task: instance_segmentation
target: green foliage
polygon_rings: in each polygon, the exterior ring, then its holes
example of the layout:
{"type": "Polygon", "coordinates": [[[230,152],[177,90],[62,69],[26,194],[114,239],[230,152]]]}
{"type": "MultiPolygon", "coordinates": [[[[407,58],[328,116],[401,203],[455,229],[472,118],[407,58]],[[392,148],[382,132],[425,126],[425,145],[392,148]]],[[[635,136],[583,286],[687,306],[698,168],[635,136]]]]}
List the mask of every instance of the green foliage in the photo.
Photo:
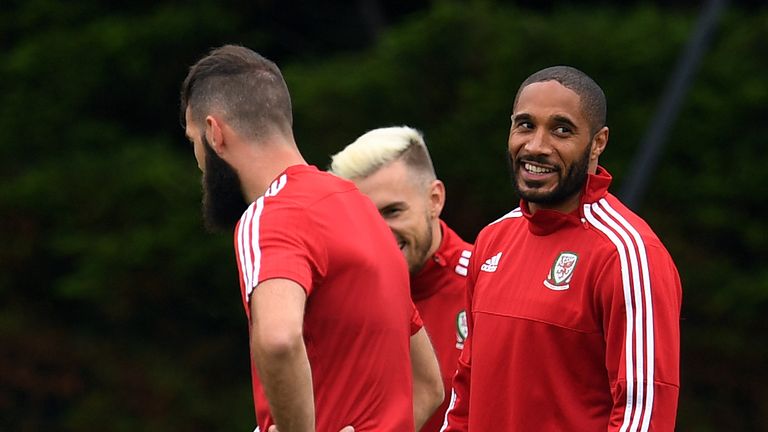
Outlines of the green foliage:
{"type": "MultiPolygon", "coordinates": [[[[470,240],[481,227],[517,205],[506,176],[505,155],[511,105],[520,82],[535,69],[554,64],[572,64],[595,77],[608,94],[611,140],[601,161],[614,175],[617,189],[686,41],[695,21],[693,11],[670,11],[651,6],[583,8],[561,7],[545,12],[499,6],[491,2],[438,2],[389,29],[368,49],[320,57],[319,41],[284,37],[297,27],[272,21],[256,6],[138,2],[116,10],[88,0],[62,6],[60,2],[40,0],[15,3],[11,14],[0,17],[4,61],[0,63],[0,277],[0,430],[247,430],[253,423],[246,331],[229,234],[204,234],[199,216],[199,172],[178,125],[178,89],[187,67],[210,47],[237,41],[278,58],[293,94],[297,139],[308,160],[324,169],[331,155],[368,129],[403,123],[424,130],[438,173],[449,190],[445,218],[470,240]]],[[[675,257],[684,283],[679,430],[765,430],[768,399],[761,390],[768,349],[760,342],[768,329],[761,315],[768,305],[768,233],[761,212],[768,182],[760,125],[768,100],[768,58],[761,54],[768,35],[768,10],[729,11],[684,103],[641,211],[675,257]]],[[[336,28],[324,38],[348,37],[351,30],[336,28]]],[[[346,41],[333,48],[359,45],[360,41],[346,41]]]]}
{"type": "Polygon", "coordinates": [[[230,15],[216,8],[157,6],[141,13],[106,11],[59,8],[58,3],[38,1],[19,6],[17,22],[4,22],[18,38],[0,68],[0,80],[7,85],[0,108],[0,179],[0,236],[5,240],[0,257],[0,314],[3,318],[0,357],[7,378],[0,387],[0,430],[89,430],[99,427],[111,430],[246,429],[252,425],[246,331],[229,235],[206,236],[199,218],[199,172],[178,125],[177,100],[179,82],[189,64],[205,50],[213,34],[221,36],[230,15]]]}
{"type": "Polygon", "coordinates": [[[614,132],[606,159],[614,174],[620,174],[653,110],[662,88],[691,27],[691,18],[650,8],[585,11],[568,8],[552,15],[539,15],[528,11],[482,5],[471,7],[450,3],[440,3],[425,16],[416,16],[397,30],[389,33],[372,51],[314,65],[289,67],[285,73],[293,90],[298,140],[311,143],[307,150],[309,158],[322,167],[328,164],[328,157],[365,131],[382,125],[409,124],[424,131],[439,174],[446,183],[449,196],[446,211],[453,223],[467,237],[472,238],[486,221],[492,220],[517,205],[504,177],[506,144],[512,102],[518,86],[531,72],[553,64],[570,64],[587,71],[604,87],[610,101],[609,120],[614,132]],[[665,35],[664,43],[651,43],[660,33],[665,35]]]}

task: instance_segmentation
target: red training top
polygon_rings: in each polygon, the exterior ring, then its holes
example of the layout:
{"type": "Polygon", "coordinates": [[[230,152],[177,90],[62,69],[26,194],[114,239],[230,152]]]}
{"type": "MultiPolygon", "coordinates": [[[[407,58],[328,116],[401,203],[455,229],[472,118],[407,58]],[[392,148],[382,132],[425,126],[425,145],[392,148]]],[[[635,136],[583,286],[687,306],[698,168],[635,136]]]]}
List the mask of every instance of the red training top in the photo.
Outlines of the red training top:
{"type": "Polygon", "coordinates": [[[468,274],[469,335],[460,359],[445,431],[627,431],[673,431],[679,391],[679,318],[682,292],[678,273],[669,253],[646,223],[607,192],[612,176],[600,167],[595,175],[589,175],[579,208],[569,214],[544,209],[531,214],[526,203],[485,228],[478,236],[468,274]]]}
{"type": "MultiPolygon", "coordinates": [[[[407,266],[389,229],[369,199],[359,192],[352,183],[304,164],[288,167],[273,183],[270,188],[246,210],[235,230],[235,244],[243,303],[250,322],[249,294],[263,281],[274,278],[290,279],[303,287],[307,294],[303,333],[312,374],[317,431],[337,431],[347,425],[353,425],[356,431],[398,431],[413,430],[412,381],[410,358],[410,336],[420,330],[421,322],[409,295],[407,266]]],[[[255,368],[252,363],[253,392],[258,424],[263,432],[274,422],[255,368]]]]}
{"type": "Polygon", "coordinates": [[[466,277],[472,245],[464,241],[440,219],[442,239],[438,249],[417,274],[411,277],[411,296],[417,308],[437,355],[446,395],[445,400],[420,430],[422,432],[438,432],[443,423],[445,412],[450,398],[451,380],[456,370],[457,361],[467,333],[465,306],[466,302],[466,277]]]}

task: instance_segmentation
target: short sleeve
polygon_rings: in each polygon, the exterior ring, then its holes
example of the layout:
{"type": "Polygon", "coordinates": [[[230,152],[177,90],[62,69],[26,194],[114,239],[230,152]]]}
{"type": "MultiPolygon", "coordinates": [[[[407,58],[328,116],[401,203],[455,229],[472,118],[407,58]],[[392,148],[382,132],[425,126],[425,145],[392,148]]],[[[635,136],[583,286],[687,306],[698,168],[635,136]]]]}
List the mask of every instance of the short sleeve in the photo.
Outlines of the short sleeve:
{"type": "Polygon", "coordinates": [[[411,316],[410,331],[411,336],[415,335],[423,326],[423,322],[414,303],[411,301],[412,312],[411,316]]]}
{"type": "Polygon", "coordinates": [[[314,275],[320,271],[320,263],[318,245],[309,222],[303,209],[282,201],[277,197],[260,197],[244,213],[235,231],[235,249],[244,303],[247,304],[253,290],[260,282],[275,278],[285,278],[298,283],[310,295],[312,290],[314,275]]]}

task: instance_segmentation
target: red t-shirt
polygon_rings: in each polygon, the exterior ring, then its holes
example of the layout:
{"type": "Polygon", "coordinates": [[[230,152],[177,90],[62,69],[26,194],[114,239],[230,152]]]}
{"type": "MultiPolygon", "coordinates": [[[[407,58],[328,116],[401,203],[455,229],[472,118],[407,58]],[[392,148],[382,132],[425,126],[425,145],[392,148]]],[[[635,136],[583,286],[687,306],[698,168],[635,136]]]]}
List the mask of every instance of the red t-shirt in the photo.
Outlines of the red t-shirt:
{"type": "Polygon", "coordinates": [[[421,317],[437,355],[446,395],[445,400],[420,430],[422,432],[438,432],[443,423],[445,411],[448,405],[451,389],[451,380],[456,370],[457,361],[467,334],[465,307],[466,303],[466,278],[472,246],[463,240],[441,220],[442,239],[439,247],[433,256],[429,258],[421,270],[411,278],[411,295],[421,317]]]}
{"type": "Polygon", "coordinates": [[[459,361],[446,432],[495,430],[513,432],[603,431],[674,431],[679,388],[679,322],[682,293],[680,279],[670,255],[648,225],[607,191],[612,176],[601,167],[589,177],[578,209],[568,214],[542,209],[531,215],[526,203],[481,231],[476,242],[468,273],[469,335],[459,361]]]}
{"type": "MultiPolygon", "coordinates": [[[[249,294],[263,281],[274,278],[290,279],[303,287],[307,294],[303,334],[312,373],[317,431],[337,431],[347,425],[353,425],[356,431],[398,431],[413,430],[412,405],[412,378],[410,360],[410,338],[422,325],[409,294],[407,269],[393,236],[371,202],[351,183],[306,165],[296,165],[288,168],[275,180],[265,194],[254,202],[243,215],[235,230],[235,246],[244,306],[250,322],[249,294]]],[[[252,379],[257,421],[263,432],[274,423],[255,369],[252,364],[252,379]]]]}

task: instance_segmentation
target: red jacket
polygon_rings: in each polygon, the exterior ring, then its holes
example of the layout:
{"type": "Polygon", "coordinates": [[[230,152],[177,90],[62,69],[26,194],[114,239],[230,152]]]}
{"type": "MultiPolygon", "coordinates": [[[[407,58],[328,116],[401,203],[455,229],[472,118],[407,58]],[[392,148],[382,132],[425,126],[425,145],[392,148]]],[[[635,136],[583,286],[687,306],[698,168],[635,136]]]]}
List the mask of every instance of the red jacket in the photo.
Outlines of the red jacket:
{"type": "Polygon", "coordinates": [[[482,231],[478,236],[468,275],[469,336],[460,359],[445,430],[500,431],[673,431],[679,390],[679,316],[682,297],[679,276],[670,255],[646,223],[607,192],[612,176],[600,167],[596,174],[589,176],[578,210],[567,214],[542,209],[531,215],[526,202],[482,231]]]}
{"type": "MultiPolygon", "coordinates": [[[[466,336],[466,316],[465,312],[467,268],[471,254],[472,245],[463,240],[441,220],[442,239],[439,248],[418,273],[411,277],[411,295],[436,352],[445,389],[445,394],[450,396],[451,380],[456,370],[457,361],[466,336]]],[[[422,432],[438,432],[443,423],[445,413],[450,398],[447,396],[440,406],[420,430],[422,432]]]]}

